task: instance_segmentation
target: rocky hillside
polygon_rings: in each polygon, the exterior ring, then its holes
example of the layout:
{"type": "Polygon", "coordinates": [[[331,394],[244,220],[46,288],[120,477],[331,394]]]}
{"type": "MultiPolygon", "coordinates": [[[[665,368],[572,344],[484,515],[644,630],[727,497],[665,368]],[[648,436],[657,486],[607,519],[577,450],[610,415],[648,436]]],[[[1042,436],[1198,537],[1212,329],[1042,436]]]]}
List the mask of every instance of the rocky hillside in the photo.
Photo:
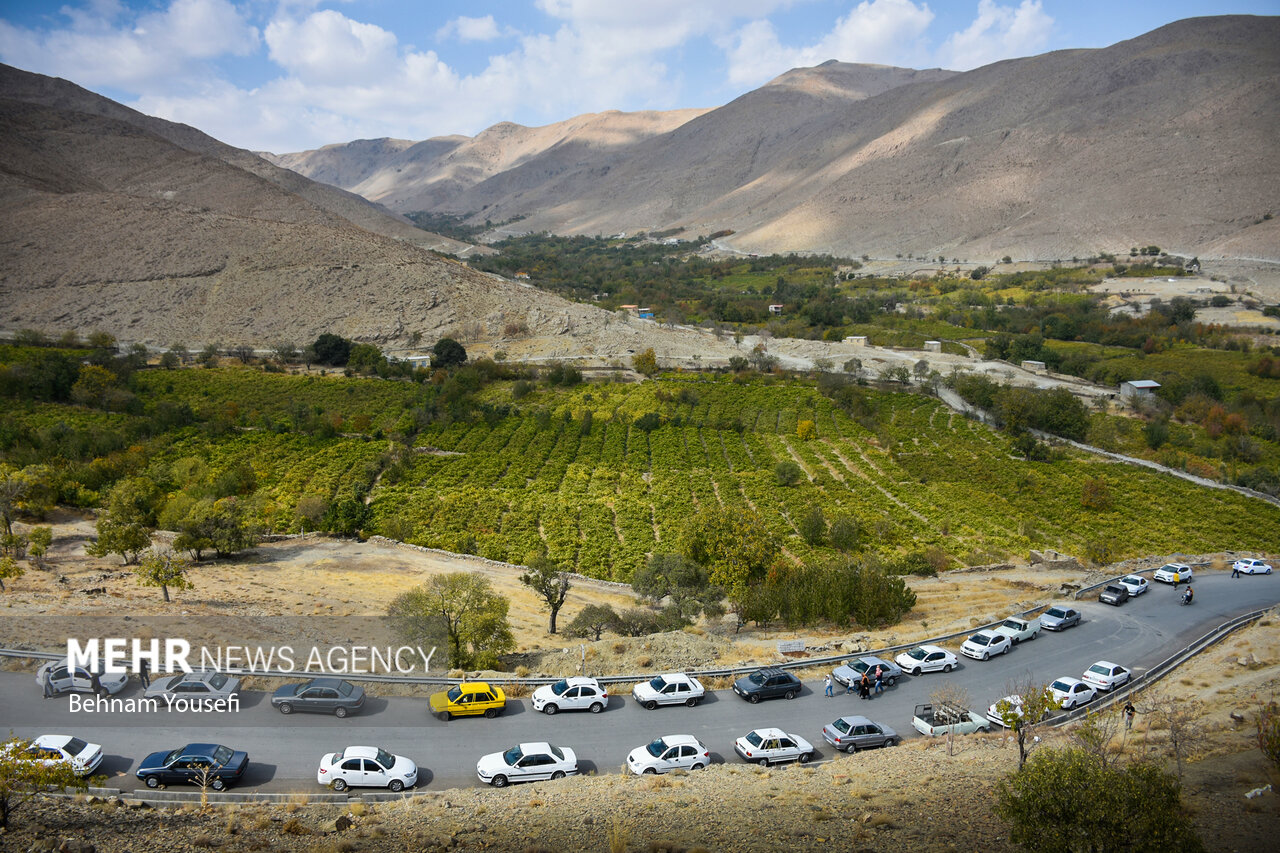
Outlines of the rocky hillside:
{"type": "MultiPolygon", "coordinates": [[[[350,153],[365,158],[341,185],[398,210],[467,213],[496,222],[521,217],[519,229],[592,234],[685,227],[691,234],[736,230],[728,242],[743,251],[805,250],[888,256],[898,253],[967,258],[1063,258],[1154,243],[1189,255],[1280,258],[1280,223],[1262,218],[1276,205],[1280,164],[1273,152],[1280,129],[1280,17],[1225,16],[1184,20],[1104,49],[1063,51],[994,64],[961,74],[830,63],[789,72],[756,91],[657,134],[617,134],[609,144],[593,144],[559,125],[539,130],[499,124],[472,140],[450,137],[387,153],[380,165],[364,145],[350,153]]],[[[284,157],[279,161],[322,179],[340,172],[327,166],[332,150],[284,157]]],[[[600,129],[625,118],[607,114],[575,120],[600,129]]]]}

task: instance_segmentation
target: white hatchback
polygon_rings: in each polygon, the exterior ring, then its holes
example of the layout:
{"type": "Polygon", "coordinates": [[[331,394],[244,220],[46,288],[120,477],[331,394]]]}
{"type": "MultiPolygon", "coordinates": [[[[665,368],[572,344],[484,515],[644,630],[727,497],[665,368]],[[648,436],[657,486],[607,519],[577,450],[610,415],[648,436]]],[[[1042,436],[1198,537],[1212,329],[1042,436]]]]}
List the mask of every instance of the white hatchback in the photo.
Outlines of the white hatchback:
{"type": "MultiPolygon", "coordinates": [[[[40,667],[36,675],[36,683],[42,685],[47,676],[49,680],[54,693],[75,692],[94,692],[94,672],[82,666],[69,667],[66,661],[59,660],[46,663],[40,667]]],[[[99,666],[97,673],[97,682],[106,693],[113,695],[121,691],[126,685],[128,678],[126,673],[104,673],[99,666]]]]}
{"type": "Polygon", "coordinates": [[[1131,671],[1127,668],[1108,661],[1098,661],[1082,674],[1082,678],[1084,682],[1101,691],[1108,692],[1128,682],[1132,676],[1131,671]]]}
{"type": "Polygon", "coordinates": [[[775,763],[796,761],[802,764],[807,763],[813,757],[813,747],[808,741],[797,735],[787,733],[777,728],[763,728],[752,731],[735,741],[735,750],[744,760],[766,766],[775,763]]]}
{"type": "Polygon", "coordinates": [[[417,782],[418,768],[414,762],[402,756],[394,755],[380,748],[364,746],[351,746],[341,752],[326,754],[321,760],[317,775],[317,782],[341,793],[349,787],[384,787],[395,793],[413,787],[417,782]]]}
{"type": "Polygon", "coordinates": [[[534,709],[552,716],[560,710],[588,710],[593,713],[598,713],[607,707],[609,698],[608,693],[595,678],[585,677],[571,677],[539,688],[531,695],[534,709]]]}
{"type": "Polygon", "coordinates": [[[645,746],[637,747],[628,754],[626,768],[635,775],[664,773],[679,769],[688,770],[699,770],[711,763],[709,751],[695,736],[682,734],[659,737],[645,746]]]}
{"type": "Polygon", "coordinates": [[[1062,709],[1067,710],[1085,704],[1095,698],[1096,692],[1094,688],[1079,679],[1068,677],[1061,677],[1051,683],[1050,690],[1062,709]]]}
{"type": "Polygon", "coordinates": [[[972,636],[963,643],[961,649],[962,654],[975,659],[986,660],[995,655],[1007,653],[1011,647],[1011,639],[1006,635],[999,633],[982,631],[972,636]]]}
{"type": "Polygon", "coordinates": [[[521,743],[503,752],[492,753],[484,756],[477,762],[477,775],[480,780],[495,787],[505,787],[508,783],[550,779],[557,780],[578,773],[578,766],[575,752],[571,748],[553,746],[545,742],[521,743]]]}

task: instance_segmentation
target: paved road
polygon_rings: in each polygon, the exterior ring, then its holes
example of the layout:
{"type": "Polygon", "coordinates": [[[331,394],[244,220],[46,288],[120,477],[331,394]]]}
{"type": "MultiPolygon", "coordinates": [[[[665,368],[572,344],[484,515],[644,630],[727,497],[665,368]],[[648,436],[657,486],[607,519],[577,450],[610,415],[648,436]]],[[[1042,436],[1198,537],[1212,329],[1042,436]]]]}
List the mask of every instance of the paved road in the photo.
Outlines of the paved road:
{"type": "MultiPolygon", "coordinates": [[[[911,725],[912,709],[944,681],[953,680],[969,691],[974,709],[981,711],[1028,675],[1039,683],[1064,675],[1079,676],[1094,660],[1109,659],[1143,672],[1218,624],[1237,615],[1280,602],[1280,575],[1230,579],[1226,573],[1215,573],[1196,582],[1196,604],[1183,608],[1172,588],[1160,584],[1118,609],[1092,601],[1071,603],[1083,612],[1084,623],[1059,634],[1047,633],[988,663],[966,660],[954,673],[908,677],[869,702],[843,695],[824,697],[819,682],[809,683],[795,701],[773,700],[752,706],[726,690],[714,692],[698,708],[670,707],[647,712],[627,696],[611,698],[607,711],[598,715],[563,712],[551,718],[533,711],[527,699],[510,701],[504,717],[439,721],[427,714],[425,696],[373,698],[362,716],[343,719],[298,713],[285,718],[273,709],[264,693],[245,693],[238,713],[180,715],[164,710],[151,714],[70,712],[68,697],[44,700],[32,674],[0,672],[0,726],[26,738],[48,733],[72,734],[103,745],[107,753],[102,769],[112,786],[132,790],[140,783],[131,773],[146,753],[198,741],[220,742],[249,752],[252,767],[241,788],[268,791],[316,791],[315,772],[321,754],[351,745],[376,745],[414,759],[420,766],[419,790],[478,785],[473,769],[479,756],[521,741],[545,740],[576,749],[584,771],[618,772],[629,750],[664,734],[693,733],[711,749],[713,761],[737,762],[732,741],[754,727],[778,726],[807,738],[818,748],[818,760],[830,760],[838,754],[820,738],[822,726],[839,716],[863,713],[890,726],[906,737],[917,736],[911,725]]],[[[137,683],[130,683],[120,698],[141,695],[137,683]]]]}

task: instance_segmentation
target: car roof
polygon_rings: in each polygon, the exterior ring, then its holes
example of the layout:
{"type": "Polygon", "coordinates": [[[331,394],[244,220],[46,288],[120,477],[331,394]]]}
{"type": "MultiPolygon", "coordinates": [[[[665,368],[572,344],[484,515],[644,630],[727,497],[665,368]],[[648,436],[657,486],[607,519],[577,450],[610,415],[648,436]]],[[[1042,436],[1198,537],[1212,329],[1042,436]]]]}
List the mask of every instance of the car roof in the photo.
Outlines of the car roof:
{"type": "Polygon", "coordinates": [[[1119,665],[1110,661],[1103,660],[1099,660],[1090,666],[1099,666],[1099,665],[1113,669],[1121,665],[1119,665]]]}
{"type": "MultiPolygon", "coordinates": [[[[184,674],[183,681],[210,681],[214,676],[220,674],[216,671],[212,670],[199,670],[184,674]]],[[[235,677],[230,674],[226,674],[228,678],[235,677]]]]}
{"type": "Polygon", "coordinates": [[[677,681],[689,681],[692,679],[686,673],[680,672],[674,672],[672,673],[665,673],[658,676],[668,682],[677,681]]]}
{"type": "Polygon", "coordinates": [[[493,692],[492,687],[486,682],[462,682],[456,685],[463,692],[475,693],[473,692],[493,692]]]}
{"type": "Polygon", "coordinates": [[[947,650],[939,646],[930,644],[926,644],[919,646],[919,648],[929,653],[938,652],[946,652],[947,650]]]}
{"type": "Polygon", "coordinates": [[[351,758],[355,757],[364,758],[372,758],[376,757],[380,749],[376,747],[364,746],[350,746],[341,751],[343,758],[351,758]]]}
{"type": "Polygon", "coordinates": [[[181,750],[181,755],[204,755],[211,756],[220,748],[220,744],[204,743],[193,743],[185,745],[181,750]]]}
{"type": "Polygon", "coordinates": [[[42,735],[36,738],[32,741],[33,745],[50,748],[61,748],[66,746],[73,738],[73,736],[52,734],[50,735],[42,735]]]}
{"type": "Polygon", "coordinates": [[[839,718],[851,726],[856,725],[862,725],[875,724],[873,721],[866,717],[861,715],[851,715],[839,718]]]}
{"type": "Polygon", "coordinates": [[[766,728],[760,728],[753,730],[753,731],[762,738],[780,737],[792,737],[779,728],[773,727],[768,727],[766,728]]]}
{"type": "Polygon", "coordinates": [[[691,744],[689,745],[701,745],[695,736],[684,734],[676,734],[674,735],[665,735],[660,738],[667,746],[691,744]]]}
{"type": "Polygon", "coordinates": [[[1079,684],[1083,683],[1081,679],[1069,676],[1065,676],[1054,679],[1053,683],[1062,682],[1071,685],[1079,684]]]}
{"type": "Polygon", "coordinates": [[[597,679],[591,677],[577,676],[564,679],[569,686],[576,686],[585,685],[598,686],[597,679]]]}
{"type": "Polygon", "coordinates": [[[537,753],[550,753],[552,749],[551,745],[547,742],[529,742],[525,743],[520,743],[519,747],[522,753],[526,754],[537,753]]]}
{"type": "Polygon", "coordinates": [[[330,677],[320,677],[311,679],[307,684],[312,687],[337,688],[343,683],[342,679],[330,677]]]}
{"type": "Polygon", "coordinates": [[[1187,564],[1183,563],[1170,563],[1162,566],[1161,569],[1188,569],[1191,567],[1187,564]]]}

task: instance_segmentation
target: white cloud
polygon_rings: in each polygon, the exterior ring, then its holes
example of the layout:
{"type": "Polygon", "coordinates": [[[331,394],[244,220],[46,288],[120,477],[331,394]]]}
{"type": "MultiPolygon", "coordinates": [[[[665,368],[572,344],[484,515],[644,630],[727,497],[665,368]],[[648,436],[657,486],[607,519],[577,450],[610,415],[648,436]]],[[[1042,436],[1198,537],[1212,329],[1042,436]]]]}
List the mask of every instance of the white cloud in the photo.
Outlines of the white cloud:
{"type": "Polygon", "coordinates": [[[969,27],[950,36],[939,51],[940,63],[945,67],[957,70],[968,70],[1003,59],[1040,53],[1048,42],[1055,21],[1043,9],[1041,0],[1023,0],[1017,8],[996,5],[995,0],[980,0],[977,17],[969,27]]]}
{"type": "Polygon", "coordinates": [[[493,16],[487,15],[481,18],[476,18],[461,16],[450,21],[437,32],[437,39],[444,40],[455,37],[461,42],[491,41],[500,37],[501,33],[493,16]]]}
{"type": "Polygon", "coordinates": [[[844,17],[837,20],[832,30],[813,44],[795,47],[782,45],[773,25],[765,19],[751,22],[720,43],[727,56],[729,82],[741,86],[757,86],[791,68],[817,65],[831,59],[849,62],[863,62],[912,66],[918,64],[925,55],[922,37],[934,18],[934,13],[923,3],[918,5],[910,0],[871,0],[859,4],[844,17]]]}
{"type": "Polygon", "coordinates": [[[358,85],[376,81],[397,61],[397,39],[394,34],[375,25],[355,21],[335,11],[326,10],[314,13],[301,20],[284,17],[275,19],[266,27],[265,38],[271,59],[301,80],[325,84],[342,83],[358,85]]]}

